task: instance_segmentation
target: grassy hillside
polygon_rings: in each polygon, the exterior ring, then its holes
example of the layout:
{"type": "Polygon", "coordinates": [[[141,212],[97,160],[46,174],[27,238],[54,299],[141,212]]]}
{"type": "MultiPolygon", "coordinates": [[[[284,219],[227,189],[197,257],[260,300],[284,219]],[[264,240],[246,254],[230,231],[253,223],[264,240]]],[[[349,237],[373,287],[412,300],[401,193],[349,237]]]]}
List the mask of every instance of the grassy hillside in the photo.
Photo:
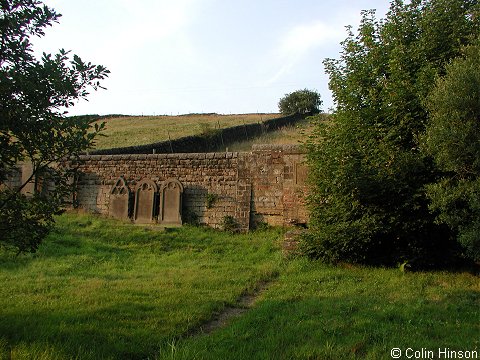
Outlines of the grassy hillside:
{"type": "Polygon", "coordinates": [[[259,137],[245,141],[241,141],[228,146],[229,151],[249,151],[254,144],[274,144],[278,145],[291,144],[300,144],[304,143],[312,132],[314,127],[313,123],[308,118],[298,122],[295,126],[287,126],[278,130],[267,133],[259,137]]]}
{"type": "Polygon", "coordinates": [[[206,114],[195,114],[191,115],[169,116],[155,116],[115,117],[104,119],[98,122],[106,121],[106,128],[102,135],[96,141],[96,149],[103,149],[141,145],[168,140],[170,135],[171,139],[179,138],[185,136],[200,134],[210,129],[223,128],[244,124],[255,123],[282,116],[281,114],[248,114],[228,115],[206,114]]]}
{"type": "Polygon", "coordinates": [[[334,267],[302,259],[282,260],[278,245],[283,233],[277,230],[269,230],[240,235],[232,235],[209,229],[188,226],[163,232],[151,227],[138,226],[88,215],[65,214],[58,219],[59,225],[35,255],[17,257],[0,254],[0,359],[272,359],[389,359],[391,348],[400,348],[404,356],[408,348],[416,350],[446,348],[457,351],[480,351],[480,282],[478,277],[467,272],[436,272],[404,273],[396,269],[377,269],[346,265],[334,267]],[[201,325],[230,306],[235,306],[239,297],[268,281],[266,289],[248,310],[210,333],[203,334],[201,325]]]}

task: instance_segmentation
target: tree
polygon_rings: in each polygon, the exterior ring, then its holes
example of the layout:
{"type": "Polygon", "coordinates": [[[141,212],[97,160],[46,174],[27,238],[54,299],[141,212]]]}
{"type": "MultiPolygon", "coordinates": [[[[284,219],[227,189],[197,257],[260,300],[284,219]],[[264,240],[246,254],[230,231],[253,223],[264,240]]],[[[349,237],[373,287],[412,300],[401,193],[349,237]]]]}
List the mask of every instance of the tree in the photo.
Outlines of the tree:
{"type": "Polygon", "coordinates": [[[445,65],[460,54],[461,47],[470,41],[472,34],[479,34],[478,4],[473,0],[413,0],[406,3],[400,0],[393,0],[386,19],[378,22],[373,11],[364,11],[357,35],[349,27],[347,39],[342,44],[343,50],[339,59],[327,59],[324,63],[330,78],[329,84],[337,107],[329,123],[319,124],[308,145],[312,187],[309,201],[311,213],[311,232],[304,244],[305,251],[312,256],[331,261],[343,261],[386,264],[409,261],[426,267],[443,260],[456,248],[447,227],[435,223],[435,217],[429,210],[425,185],[435,181],[439,174],[433,162],[419,148],[418,139],[428,121],[428,112],[423,101],[433,87],[436,76],[445,72],[445,65]]]}
{"type": "Polygon", "coordinates": [[[280,100],[278,105],[281,113],[286,115],[295,114],[318,113],[322,104],[321,97],[317,92],[306,89],[300,90],[287,94],[280,100]]]}
{"type": "Polygon", "coordinates": [[[54,214],[58,213],[67,200],[71,188],[70,184],[72,171],[58,165],[63,159],[75,156],[92,146],[95,137],[104,125],[92,125],[92,120],[71,120],[66,117],[67,110],[79,99],[86,98],[89,88],[100,89],[100,81],[110,73],[104,66],[95,66],[64,50],[60,50],[55,56],[44,53],[40,61],[36,59],[32,51],[31,36],[44,36],[44,29],[57,21],[61,16],[38,0],[0,0],[0,217],[0,247],[22,252],[34,252],[54,224],[54,214]],[[19,186],[12,186],[10,180],[21,162],[31,163],[31,176],[19,186]],[[30,182],[34,183],[33,195],[24,195],[22,191],[30,182]]]}
{"type": "Polygon", "coordinates": [[[428,98],[427,104],[430,114],[430,119],[425,136],[421,138],[426,150],[433,156],[437,165],[445,172],[441,180],[427,187],[427,193],[431,201],[430,208],[438,213],[438,221],[445,223],[457,233],[459,241],[464,247],[468,255],[476,261],[480,261],[480,37],[476,43],[466,48],[464,54],[453,61],[447,68],[445,77],[438,79],[435,87],[428,98]]]}

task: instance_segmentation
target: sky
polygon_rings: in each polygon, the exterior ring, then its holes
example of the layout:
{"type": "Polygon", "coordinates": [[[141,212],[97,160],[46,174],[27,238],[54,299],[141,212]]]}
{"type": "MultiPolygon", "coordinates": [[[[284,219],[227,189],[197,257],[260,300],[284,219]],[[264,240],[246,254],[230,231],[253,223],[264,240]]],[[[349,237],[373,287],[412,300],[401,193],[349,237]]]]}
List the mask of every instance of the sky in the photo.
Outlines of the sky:
{"type": "Polygon", "coordinates": [[[345,26],[352,25],[355,30],[359,24],[361,10],[376,9],[378,18],[383,18],[388,10],[389,0],[130,0],[44,0],[45,4],[62,14],[60,22],[47,29],[45,37],[33,40],[35,53],[55,53],[62,48],[80,56],[83,60],[106,66],[112,72],[102,84],[107,90],[91,91],[87,101],[81,100],[68,111],[70,115],[92,114],[173,115],[192,113],[212,113],[229,114],[278,112],[278,101],[286,94],[305,88],[317,91],[323,100],[323,110],[328,111],[334,106],[322,62],[326,58],[338,58],[341,50],[340,42],[347,37],[345,26]]]}

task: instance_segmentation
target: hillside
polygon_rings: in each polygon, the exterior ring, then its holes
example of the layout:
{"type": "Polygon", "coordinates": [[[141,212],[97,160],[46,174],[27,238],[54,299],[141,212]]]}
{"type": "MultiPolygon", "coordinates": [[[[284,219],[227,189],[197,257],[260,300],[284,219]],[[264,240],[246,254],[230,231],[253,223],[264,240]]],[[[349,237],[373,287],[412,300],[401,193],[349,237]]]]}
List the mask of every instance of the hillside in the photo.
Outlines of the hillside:
{"type": "Polygon", "coordinates": [[[254,144],[274,144],[278,145],[291,144],[301,144],[305,142],[314,129],[314,125],[308,118],[298,122],[296,125],[284,127],[278,130],[266,133],[259,137],[254,138],[247,141],[242,141],[232,144],[228,147],[229,151],[249,151],[254,144]]]}
{"type": "Polygon", "coordinates": [[[224,128],[245,124],[255,123],[283,116],[280,114],[239,114],[231,115],[209,114],[188,114],[190,115],[168,116],[147,116],[115,117],[103,119],[98,121],[99,123],[104,121],[106,125],[103,135],[97,138],[95,149],[104,149],[140,145],[163,141],[170,139],[174,139],[186,136],[200,134],[213,129],[224,128]]]}

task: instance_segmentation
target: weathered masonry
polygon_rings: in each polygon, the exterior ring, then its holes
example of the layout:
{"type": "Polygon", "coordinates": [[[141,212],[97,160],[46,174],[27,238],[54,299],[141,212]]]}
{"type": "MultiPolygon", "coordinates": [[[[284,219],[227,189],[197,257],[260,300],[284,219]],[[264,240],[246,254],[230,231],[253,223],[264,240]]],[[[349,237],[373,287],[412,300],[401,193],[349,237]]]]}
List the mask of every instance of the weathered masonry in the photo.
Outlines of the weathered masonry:
{"type": "Polygon", "coordinates": [[[78,206],[87,210],[122,218],[130,218],[137,222],[146,223],[181,223],[187,221],[193,221],[215,227],[220,227],[227,216],[235,219],[241,229],[246,230],[262,222],[273,225],[306,224],[308,217],[304,204],[305,192],[306,167],[304,163],[304,155],[299,146],[258,145],[251,152],[193,153],[171,154],[89,155],[81,157],[82,162],[78,165],[79,175],[76,188],[75,200],[78,206]]]}

